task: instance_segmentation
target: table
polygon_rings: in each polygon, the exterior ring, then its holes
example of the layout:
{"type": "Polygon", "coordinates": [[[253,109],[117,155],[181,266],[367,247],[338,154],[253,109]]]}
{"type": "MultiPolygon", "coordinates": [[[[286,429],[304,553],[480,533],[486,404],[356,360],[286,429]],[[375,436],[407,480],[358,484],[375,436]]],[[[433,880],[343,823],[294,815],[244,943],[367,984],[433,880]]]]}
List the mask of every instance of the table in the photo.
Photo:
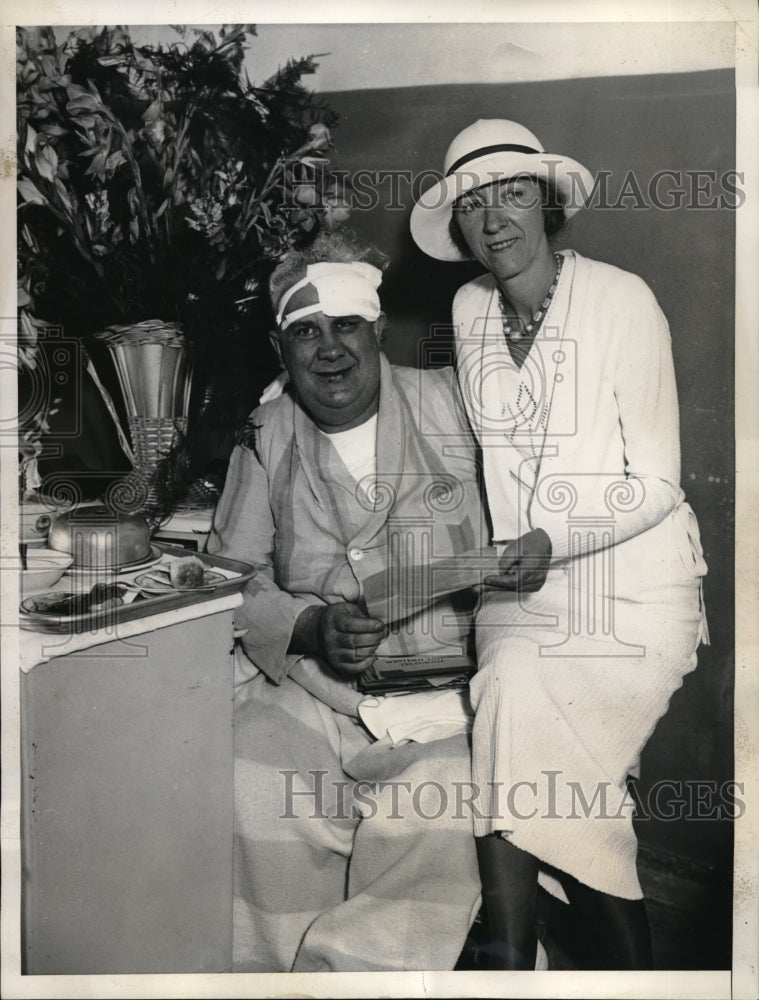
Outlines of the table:
{"type": "MultiPolygon", "coordinates": [[[[232,927],[233,750],[232,741],[233,661],[233,609],[242,598],[234,593],[222,601],[199,601],[191,619],[126,638],[94,636],[98,644],[68,652],[63,644],[53,658],[21,673],[23,876],[22,900],[24,971],[28,974],[183,973],[228,971],[231,965],[232,927]]],[[[47,636],[54,644],[66,637],[47,636]]]]}

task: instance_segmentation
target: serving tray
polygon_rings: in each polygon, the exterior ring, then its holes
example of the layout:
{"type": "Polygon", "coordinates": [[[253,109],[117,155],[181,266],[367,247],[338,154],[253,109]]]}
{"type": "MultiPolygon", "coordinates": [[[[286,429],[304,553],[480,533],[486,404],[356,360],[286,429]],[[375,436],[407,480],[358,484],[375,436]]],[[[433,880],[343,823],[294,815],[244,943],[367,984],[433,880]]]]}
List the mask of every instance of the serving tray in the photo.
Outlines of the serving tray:
{"type": "MultiPolygon", "coordinates": [[[[172,589],[165,592],[149,594],[135,598],[131,603],[103,607],[85,614],[71,615],[55,615],[19,610],[19,624],[22,629],[49,634],[74,634],[96,630],[101,627],[109,626],[209,601],[219,596],[241,591],[247,583],[256,574],[256,569],[248,563],[224,557],[193,552],[193,556],[203,562],[210,571],[219,571],[223,581],[213,584],[213,589],[176,591],[172,589]],[[237,574],[226,578],[225,573],[237,574]]],[[[189,554],[184,546],[157,542],[157,546],[163,554],[178,557],[185,557],[189,554]]],[[[110,583],[118,583],[120,578],[107,573],[103,579],[110,583]]],[[[134,583],[134,577],[123,574],[125,583],[134,583]]],[[[93,576],[91,583],[97,582],[93,576]]]]}

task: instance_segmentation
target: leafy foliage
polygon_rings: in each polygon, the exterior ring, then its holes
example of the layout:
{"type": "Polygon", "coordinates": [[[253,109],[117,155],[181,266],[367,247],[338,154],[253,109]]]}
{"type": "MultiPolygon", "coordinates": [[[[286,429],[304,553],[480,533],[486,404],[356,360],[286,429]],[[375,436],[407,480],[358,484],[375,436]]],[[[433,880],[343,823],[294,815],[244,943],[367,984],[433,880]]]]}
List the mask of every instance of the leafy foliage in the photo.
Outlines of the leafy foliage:
{"type": "Polygon", "coordinates": [[[315,100],[299,81],[317,67],[313,57],[292,61],[262,86],[254,86],[243,69],[247,38],[255,31],[252,25],[235,25],[213,30],[179,28],[179,40],[167,46],[135,46],[125,28],[78,29],[59,45],[52,28],[18,29],[18,165],[20,270],[31,299],[57,320],[74,315],[81,332],[151,318],[181,323],[189,338],[204,337],[210,319],[219,333],[236,328],[257,311],[268,269],[290,248],[308,243],[320,226],[346,217],[338,179],[330,171],[326,157],[334,115],[315,100]]]}
{"type": "Polygon", "coordinates": [[[108,326],[158,320],[180,324],[195,358],[194,406],[182,462],[194,475],[225,461],[237,429],[278,367],[265,337],[272,324],[265,288],[269,273],[287,250],[308,245],[322,227],[338,226],[349,216],[343,178],[330,167],[331,130],[337,118],[301,81],[318,67],[315,55],[290,60],[272,77],[254,86],[245,69],[245,57],[256,27],[243,23],[212,28],[175,27],[172,43],[135,44],[126,27],[76,28],[62,41],[51,27],[17,28],[18,220],[18,272],[27,315],[64,327],[67,334],[87,339],[91,357],[99,350],[87,336],[108,326]]]}

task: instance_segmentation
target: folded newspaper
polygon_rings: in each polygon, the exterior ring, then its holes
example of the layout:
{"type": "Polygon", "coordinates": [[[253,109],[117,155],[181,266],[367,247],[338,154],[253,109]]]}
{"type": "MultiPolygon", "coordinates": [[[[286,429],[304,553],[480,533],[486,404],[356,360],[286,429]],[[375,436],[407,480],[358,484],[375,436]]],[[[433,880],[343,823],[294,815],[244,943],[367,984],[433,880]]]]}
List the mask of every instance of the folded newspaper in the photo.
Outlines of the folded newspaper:
{"type": "Polygon", "coordinates": [[[463,552],[457,555],[433,558],[423,565],[417,564],[405,566],[392,562],[386,569],[367,578],[364,582],[364,597],[369,615],[391,625],[412,616],[444,596],[482,584],[485,577],[499,573],[499,558],[495,547],[489,546],[463,552]]]}
{"type": "Polygon", "coordinates": [[[465,687],[476,668],[475,660],[464,653],[459,654],[423,654],[400,656],[377,656],[371,666],[360,675],[358,684],[359,690],[365,693],[384,693],[465,687]]]}
{"type": "MultiPolygon", "coordinates": [[[[426,565],[392,566],[364,580],[364,595],[369,615],[392,625],[412,616],[445,596],[483,584],[485,577],[498,572],[498,556],[495,548],[488,547],[430,560],[426,565]]],[[[360,677],[359,686],[363,692],[382,693],[464,687],[476,668],[475,660],[463,649],[456,653],[419,653],[412,655],[378,655],[369,669],[360,677]]]]}

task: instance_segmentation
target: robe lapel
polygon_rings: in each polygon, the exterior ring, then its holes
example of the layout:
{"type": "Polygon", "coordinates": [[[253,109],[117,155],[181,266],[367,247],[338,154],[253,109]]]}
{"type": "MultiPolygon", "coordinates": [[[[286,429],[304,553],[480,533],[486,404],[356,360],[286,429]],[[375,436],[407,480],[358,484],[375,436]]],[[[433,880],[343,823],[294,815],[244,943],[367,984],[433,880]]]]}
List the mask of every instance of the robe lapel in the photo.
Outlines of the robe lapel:
{"type": "Polygon", "coordinates": [[[374,509],[367,512],[355,540],[358,545],[367,544],[383,529],[394,506],[393,498],[398,496],[401,476],[404,470],[407,446],[402,404],[395,387],[392,369],[385,356],[381,355],[381,379],[377,439],[377,467],[374,509]]]}

